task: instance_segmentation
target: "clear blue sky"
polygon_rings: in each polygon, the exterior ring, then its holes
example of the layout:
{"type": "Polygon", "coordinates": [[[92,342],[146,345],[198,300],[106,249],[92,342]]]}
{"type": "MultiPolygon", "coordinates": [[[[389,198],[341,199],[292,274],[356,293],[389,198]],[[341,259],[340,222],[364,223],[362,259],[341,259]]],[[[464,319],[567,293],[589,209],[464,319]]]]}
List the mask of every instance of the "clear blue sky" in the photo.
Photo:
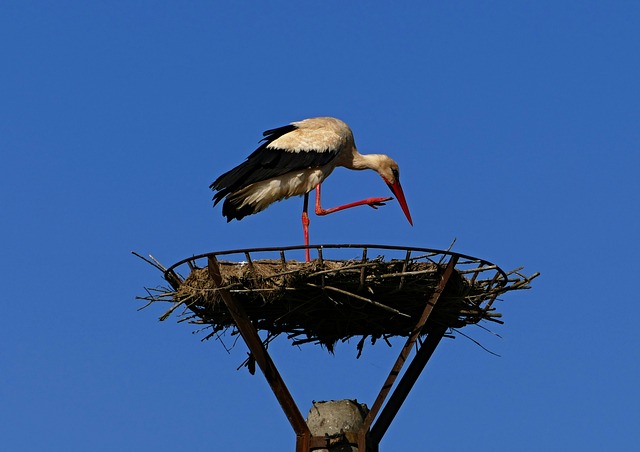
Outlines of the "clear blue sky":
{"type": "MultiPolygon", "coordinates": [[[[294,435],[262,377],[235,370],[246,355],[241,343],[229,355],[217,341],[203,343],[190,325],[158,321],[162,307],[136,312],[144,286],[160,285],[160,274],[130,254],[133,249],[168,264],[197,253],[231,248],[301,244],[300,198],[277,204],[259,215],[228,224],[210,202],[209,183],[254,150],[263,130],[308,117],[334,115],[352,125],[360,151],[388,153],[398,161],[415,226],[411,229],[395,201],[377,211],[362,208],[310,220],[313,243],[366,242],[445,248],[457,237],[455,250],[496,262],[507,270],[523,265],[542,274],[531,291],[509,294],[499,306],[507,324],[496,329],[502,340],[472,326],[463,331],[502,356],[494,357],[462,337],[442,343],[381,445],[383,450],[512,451],[569,450],[632,450],[640,442],[638,305],[640,124],[640,7],[637,2],[431,2],[324,1],[220,2],[83,1],[39,2],[6,0],[0,4],[0,243],[3,313],[0,322],[0,449],[28,451],[198,451],[293,450],[294,435]]],[[[272,352],[305,416],[313,400],[352,398],[371,404],[399,348],[379,345],[355,361],[355,343],[339,345],[335,357],[309,346],[297,349],[280,340],[272,352]]],[[[325,184],[326,206],[389,193],[375,173],[337,170],[325,184]]]]}

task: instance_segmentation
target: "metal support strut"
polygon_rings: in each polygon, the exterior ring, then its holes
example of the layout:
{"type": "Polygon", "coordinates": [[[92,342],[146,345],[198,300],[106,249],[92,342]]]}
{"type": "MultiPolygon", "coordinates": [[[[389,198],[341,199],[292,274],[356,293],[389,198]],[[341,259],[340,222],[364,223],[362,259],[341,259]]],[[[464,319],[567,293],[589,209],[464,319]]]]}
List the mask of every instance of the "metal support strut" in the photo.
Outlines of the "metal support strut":
{"type": "Polygon", "coordinates": [[[218,288],[218,292],[223,300],[234,320],[240,333],[254,357],[296,434],[296,452],[309,452],[311,433],[303,417],[264,345],[255,327],[251,322],[241,305],[237,303],[229,291],[221,288],[222,280],[216,257],[211,255],[208,259],[208,272],[213,281],[218,288]]]}
{"type": "MultiPolygon", "coordinates": [[[[427,302],[423,312],[412,333],[407,340],[363,424],[358,445],[361,451],[366,451],[365,445],[367,433],[395,382],[411,351],[443,291],[458,261],[458,256],[454,255],[450,259],[436,288],[427,302]]],[[[410,366],[392,395],[382,414],[369,435],[370,450],[377,451],[379,442],[386,431],[425,365],[446,331],[446,327],[429,333],[427,339],[412,362],[410,366]],[[419,356],[422,365],[414,365],[419,356]]]]}

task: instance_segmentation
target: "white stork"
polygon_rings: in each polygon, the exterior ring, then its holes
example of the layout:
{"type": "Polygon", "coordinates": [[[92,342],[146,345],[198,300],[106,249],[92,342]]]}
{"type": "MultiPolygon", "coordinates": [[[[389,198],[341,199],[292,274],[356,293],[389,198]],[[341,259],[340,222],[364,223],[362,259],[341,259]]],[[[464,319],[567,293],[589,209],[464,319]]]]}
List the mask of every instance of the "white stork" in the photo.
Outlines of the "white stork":
{"type": "MultiPolygon", "coordinates": [[[[335,118],[327,117],[318,117],[295,122],[282,127],[265,131],[263,142],[243,163],[217,178],[209,187],[216,192],[213,198],[214,206],[224,198],[222,213],[229,221],[260,212],[273,203],[294,196],[305,195],[302,217],[305,245],[309,245],[308,195],[311,190],[316,189],[316,199],[315,214],[324,215],[356,206],[367,205],[375,208],[394,198],[386,197],[369,198],[329,209],[322,209],[320,198],[320,185],[338,165],[353,170],[373,169],[380,175],[396,197],[410,224],[412,220],[399,179],[399,168],[397,163],[387,155],[379,154],[362,155],[357,151],[352,131],[347,124],[335,118]]],[[[310,260],[308,248],[305,259],[310,260]]]]}

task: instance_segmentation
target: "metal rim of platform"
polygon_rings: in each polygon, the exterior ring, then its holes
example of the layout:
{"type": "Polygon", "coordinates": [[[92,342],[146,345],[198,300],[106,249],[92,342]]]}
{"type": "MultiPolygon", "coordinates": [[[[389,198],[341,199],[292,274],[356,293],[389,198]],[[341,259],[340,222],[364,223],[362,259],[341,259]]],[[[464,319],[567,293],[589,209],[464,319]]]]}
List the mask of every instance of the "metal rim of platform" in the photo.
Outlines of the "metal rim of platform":
{"type": "Polygon", "coordinates": [[[481,272],[495,270],[496,274],[491,280],[491,285],[506,286],[509,281],[507,273],[498,266],[487,260],[448,250],[441,250],[430,248],[407,246],[372,244],[317,244],[307,246],[303,245],[278,247],[262,247],[216,251],[195,255],[181,260],[168,267],[164,272],[165,279],[178,276],[175,271],[186,264],[193,270],[196,261],[213,257],[240,255],[250,263],[253,259],[252,254],[259,253],[278,253],[278,258],[286,263],[285,253],[291,251],[302,251],[306,249],[315,250],[318,255],[318,260],[322,261],[325,257],[323,250],[347,249],[362,250],[362,260],[367,260],[368,250],[375,250],[399,252],[405,252],[404,261],[413,261],[422,259],[441,264],[448,258],[456,258],[457,266],[470,266],[474,265],[478,267],[459,270],[460,274],[468,274],[473,273],[470,280],[474,281],[481,272]],[[424,253],[413,257],[412,253],[424,253]],[[439,262],[432,258],[440,257],[439,262]]]}

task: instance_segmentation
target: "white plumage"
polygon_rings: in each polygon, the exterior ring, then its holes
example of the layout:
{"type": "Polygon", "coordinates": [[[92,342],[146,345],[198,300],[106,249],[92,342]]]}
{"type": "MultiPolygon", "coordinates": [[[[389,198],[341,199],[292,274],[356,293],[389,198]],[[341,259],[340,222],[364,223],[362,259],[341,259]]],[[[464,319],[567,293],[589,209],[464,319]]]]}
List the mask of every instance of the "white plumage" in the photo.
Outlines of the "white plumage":
{"type": "Polygon", "coordinates": [[[257,182],[241,189],[228,196],[229,202],[235,205],[237,210],[242,210],[246,208],[252,209],[254,214],[265,209],[274,202],[295,196],[303,195],[311,191],[327,177],[333,170],[333,165],[325,165],[320,168],[314,168],[296,171],[287,173],[279,177],[271,178],[261,182],[257,182]]]}

